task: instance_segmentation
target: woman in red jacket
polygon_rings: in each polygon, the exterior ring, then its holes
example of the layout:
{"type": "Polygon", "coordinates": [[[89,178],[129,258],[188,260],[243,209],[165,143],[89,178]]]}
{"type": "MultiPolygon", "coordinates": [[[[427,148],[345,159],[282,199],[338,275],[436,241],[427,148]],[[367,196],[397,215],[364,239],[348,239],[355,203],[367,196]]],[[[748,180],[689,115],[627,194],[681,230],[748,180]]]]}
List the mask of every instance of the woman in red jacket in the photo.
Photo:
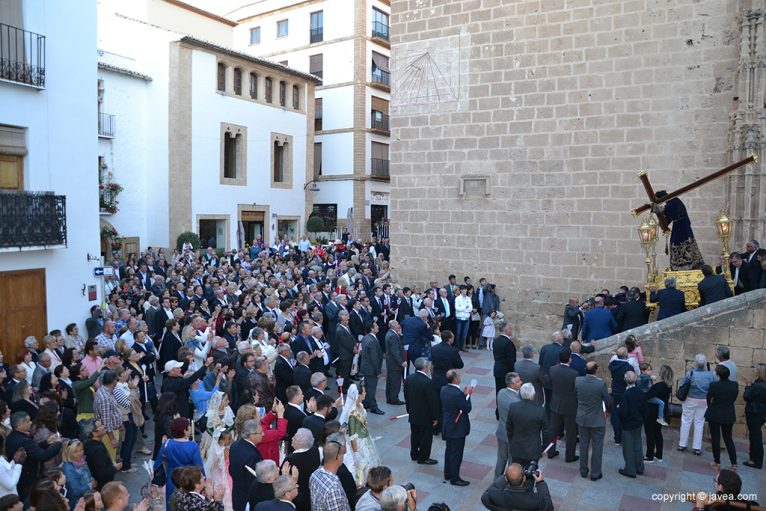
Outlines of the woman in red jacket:
{"type": "Polygon", "coordinates": [[[287,421],[284,417],[285,406],[277,400],[275,400],[273,410],[262,416],[259,408],[251,404],[247,404],[240,407],[237,412],[237,416],[235,422],[235,430],[239,433],[242,424],[247,420],[254,419],[258,419],[261,423],[264,435],[262,440],[256,447],[261,454],[264,460],[268,459],[273,460],[278,466],[280,462],[280,441],[285,437],[287,428],[287,421]]]}

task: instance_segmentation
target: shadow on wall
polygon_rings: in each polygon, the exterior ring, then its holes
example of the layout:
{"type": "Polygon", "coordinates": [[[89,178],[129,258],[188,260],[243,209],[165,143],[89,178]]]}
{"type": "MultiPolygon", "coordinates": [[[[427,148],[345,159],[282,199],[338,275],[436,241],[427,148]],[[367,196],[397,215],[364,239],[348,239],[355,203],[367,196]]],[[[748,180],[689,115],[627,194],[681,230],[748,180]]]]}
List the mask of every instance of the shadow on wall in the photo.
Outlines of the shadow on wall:
{"type": "Polygon", "coordinates": [[[752,368],[759,363],[766,363],[766,289],[760,289],[695,309],[669,318],[620,333],[597,342],[598,349],[592,356],[598,360],[600,376],[609,382],[608,361],[629,334],[633,334],[639,340],[645,360],[651,364],[655,375],[662,364],[669,364],[674,372],[675,386],[698,352],[704,354],[713,368],[715,364],[715,349],[718,344],[728,346],[730,350],[730,359],[737,364],[737,375],[740,388],[739,397],[736,405],[738,422],[735,426],[735,434],[745,435],[743,393],[745,379],[752,379],[752,368]]]}

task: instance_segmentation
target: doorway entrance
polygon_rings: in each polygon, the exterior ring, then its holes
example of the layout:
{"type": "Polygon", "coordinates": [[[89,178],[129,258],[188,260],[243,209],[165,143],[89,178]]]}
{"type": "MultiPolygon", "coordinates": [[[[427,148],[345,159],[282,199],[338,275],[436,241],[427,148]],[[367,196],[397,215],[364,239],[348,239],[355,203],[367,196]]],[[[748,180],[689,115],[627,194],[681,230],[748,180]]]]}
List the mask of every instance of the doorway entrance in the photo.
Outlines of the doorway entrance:
{"type": "Polygon", "coordinates": [[[265,216],[263,211],[240,211],[240,221],[241,221],[244,233],[244,240],[246,244],[252,244],[256,237],[260,235],[265,242],[264,221],[265,216]]]}
{"type": "Polygon", "coordinates": [[[47,320],[45,269],[33,269],[31,270],[0,272],[0,349],[5,355],[5,361],[15,360],[15,356],[22,347],[27,336],[36,336],[39,342],[48,331],[47,320]]]}
{"type": "Polygon", "coordinates": [[[288,241],[297,241],[297,225],[298,221],[295,219],[277,219],[277,228],[278,240],[282,240],[286,237],[288,241]]]}
{"type": "Polygon", "coordinates": [[[372,235],[381,238],[381,237],[385,238],[389,237],[388,230],[388,220],[387,215],[388,205],[376,205],[374,204],[369,207],[371,207],[371,221],[372,235]]]}

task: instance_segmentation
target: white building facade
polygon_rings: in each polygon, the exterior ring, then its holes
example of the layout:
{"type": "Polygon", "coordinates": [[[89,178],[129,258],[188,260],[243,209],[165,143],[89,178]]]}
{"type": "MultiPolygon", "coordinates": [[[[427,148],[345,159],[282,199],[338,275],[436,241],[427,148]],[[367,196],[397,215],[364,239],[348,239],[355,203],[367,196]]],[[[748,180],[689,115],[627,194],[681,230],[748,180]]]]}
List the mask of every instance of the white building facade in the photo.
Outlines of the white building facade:
{"type": "Polygon", "coordinates": [[[313,196],[313,212],[323,218],[331,233],[349,225],[358,238],[367,239],[371,232],[387,235],[389,212],[389,109],[391,78],[389,67],[390,52],[389,37],[390,2],[382,0],[265,0],[247,5],[227,13],[226,17],[236,22],[233,45],[238,49],[263,58],[285,63],[294,68],[309,72],[322,78],[321,84],[316,87],[314,161],[311,178],[320,189],[313,196]]]}
{"type": "Polygon", "coordinates": [[[100,287],[92,268],[99,266],[98,177],[95,164],[97,155],[97,108],[92,84],[96,84],[96,1],[61,2],[54,0],[3,0],[0,4],[0,159],[0,347],[7,361],[15,360],[26,336],[35,335],[39,339],[50,330],[61,329],[73,322],[82,325],[91,306],[100,303],[100,287]]]}
{"type": "MultiPolygon", "coordinates": [[[[100,153],[103,177],[122,186],[117,207],[103,212],[103,223],[117,231],[123,254],[151,247],[174,247],[179,233],[189,231],[198,233],[204,245],[229,250],[251,242],[259,235],[270,244],[283,235],[295,240],[304,232],[307,215],[311,212],[311,194],[305,190],[313,166],[314,90],[316,78],[209,41],[221,41],[221,25],[231,30],[234,23],[171,1],[165,3],[185,16],[196,15],[198,34],[188,35],[174,31],[172,11],[162,10],[163,16],[148,16],[144,10],[109,0],[101,0],[99,18],[99,82],[103,89],[103,110],[108,113],[115,112],[115,137],[101,137],[100,153]]],[[[146,0],[146,5],[158,4],[160,0],[146,0]]]]}

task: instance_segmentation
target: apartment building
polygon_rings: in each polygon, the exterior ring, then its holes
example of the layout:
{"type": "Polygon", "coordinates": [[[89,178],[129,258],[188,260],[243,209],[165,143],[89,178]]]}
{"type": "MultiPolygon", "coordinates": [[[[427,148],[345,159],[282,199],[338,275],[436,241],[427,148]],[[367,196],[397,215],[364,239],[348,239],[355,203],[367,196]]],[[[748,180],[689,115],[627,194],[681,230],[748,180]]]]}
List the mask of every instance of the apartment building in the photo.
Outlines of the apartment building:
{"type": "Polygon", "coordinates": [[[100,302],[100,288],[92,270],[100,265],[98,225],[98,180],[94,163],[97,151],[95,84],[96,80],[96,4],[94,0],[63,2],[56,0],[3,0],[0,4],[0,348],[7,362],[14,362],[26,336],[33,335],[40,340],[50,329],[64,329],[71,321],[83,326],[89,307],[100,302]]]}
{"type": "Polygon", "coordinates": [[[387,235],[388,230],[390,181],[389,166],[389,104],[391,87],[389,29],[390,6],[388,0],[264,0],[257,2],[229,2],[229,4],[248,4],[226,13],[218,13],[235,22],[233,44],[238,50],[308,72],[322,79],[316,90],[314,117],[315,139],[313,148],[314,158],[311,178],[313,191],[313,213],[322,217],[329,233],[340,231],[345,226],[352,228],[356,236],[366,240],[372,232],[387,235]]]}

